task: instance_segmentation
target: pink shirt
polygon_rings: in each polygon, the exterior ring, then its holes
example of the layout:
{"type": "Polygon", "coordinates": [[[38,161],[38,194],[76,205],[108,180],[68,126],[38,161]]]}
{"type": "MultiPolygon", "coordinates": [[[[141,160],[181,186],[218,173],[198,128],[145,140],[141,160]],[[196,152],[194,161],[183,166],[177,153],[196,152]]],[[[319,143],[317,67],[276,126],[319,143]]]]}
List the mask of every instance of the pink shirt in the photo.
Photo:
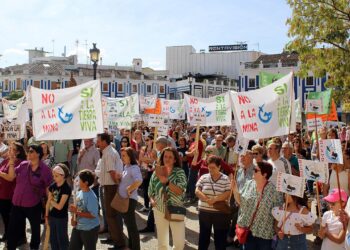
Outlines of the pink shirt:
{"type": "Polygon", "coordinates": [[[39,166],[34,173],[31,169],[30,162],[28,161],[24,161],[15,169],[16,177],[16,184],[12,201],[13,205],[17,206],[26,207],[32,207],[37,205],[45,194],[47,189],[53,180],[52,174],[50,169],[44,162],[40,161],[39,166]]]}
{"type": "MultiPolygon", "coordinates": [[[[11,181],[8,181],[0,177],[0,199],[7,200],[11,200],[13,195],[16,183],[15,180],[11,181]]],[[[8,164],[9,160],[7,159],[0,163],[0,171],[6,173],[8,173],[9,169],[9,165],[8,164]]],[[[23,161],[21,160],[17,160],[14,165],[14,169],[15,168],[23,161]]]]}

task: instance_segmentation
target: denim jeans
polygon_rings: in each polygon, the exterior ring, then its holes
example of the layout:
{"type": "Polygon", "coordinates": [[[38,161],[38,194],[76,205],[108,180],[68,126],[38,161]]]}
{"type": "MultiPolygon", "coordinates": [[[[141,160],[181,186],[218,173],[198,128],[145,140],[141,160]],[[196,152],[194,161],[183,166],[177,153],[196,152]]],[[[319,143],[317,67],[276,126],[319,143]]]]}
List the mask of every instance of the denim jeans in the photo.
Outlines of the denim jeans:
{"type": "Polygon", "coordinates": [[[195,198],[195,192],[196,184],[198,176],[198,170],[195,170],[191,168],[189,172],[188,183],[188,191],[189,191],[188,193],[190,198],[195,198]]]}
{"type": "Polygon", "coordinates": [[[49,216],[50,234],[50,241],[51,249],[54,250],[67,250],[69,246],[68,229],[68,217],[66,218],[57,218],[49,216]]]}
{"type": "Polygon", "coordinates": [[[247,238],[247,242],[243,245],[241,249],[244,250],[271,250],[271,248],[272,240],[262,239],[264,238],[254,237],[251,232],[247,238]]]}
{"type": "Polygon", "coordinates": [[[277,248],[275,249],[279,250],[292,249],[303,250],[307,250],[306,234],[302,234],[301,235],[285,236],[284,237],[282,240],[278,239],[277,248]]]}

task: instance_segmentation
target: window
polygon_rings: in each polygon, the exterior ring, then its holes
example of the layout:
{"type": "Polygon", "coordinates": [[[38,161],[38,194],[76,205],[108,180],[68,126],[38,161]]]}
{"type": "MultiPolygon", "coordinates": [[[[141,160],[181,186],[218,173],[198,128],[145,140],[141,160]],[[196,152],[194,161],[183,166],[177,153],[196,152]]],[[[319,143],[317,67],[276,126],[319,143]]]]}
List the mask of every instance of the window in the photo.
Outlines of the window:
{"type": "Polygon", "coordinates": [[[314,80],[313,76],[309,76],[311,77],[307,77],[306,80],[306,86],[313,86],[314,84],[314,80]]]}
{"type": "Polygon", "coordinates": [[[109,87],[108,83],[103,83],[102,86],[102,91],[104,92],[108,92],[109,91],[109,87]]]}
{"type": "Polygon", "coordinates": [[[138,89],[138,86],[135,84],[133,84],[132,87],[132,93],[137,93],[138,89]]]}
{"type": "Polygon", "coordinates": [[[121,83],[119,83],[117,89],[118,92],[123,92],[123,84],[121,83]]]}
{"type": "Polygon", "coordinates": [[[5,91],[9,91],[9,83],[8,79],[5,79],[4,88],[5,91]]]}
{"type": "Polygon", "coordinates": [[[34,81],[34,87],[39,88],[40,88],[40,81],[34,81]]]}
{"type": "Polygon", "coordinates": [[[152,93],[152,86],[151,85],[147,85],[146,88],[146,90],[147,94],[152,93]]]}
{"type": "Polygon", "coordinates": [[[21,78],[17,78],[16,81],[16,88],[17,90],[21,90],[22,88],[22,83],[21,78]]]}
{"type": "Polygon", "coordinates": [[[165,87],[164,86],[160,86],[159,93],[164,94],[165,92],[165,87]]]}
{"type": "Polygon", "coordinates": [[[255,83],[255,79],[253,78],[249,78],[248,88],[255,88],[256,87],[255,83]]]}

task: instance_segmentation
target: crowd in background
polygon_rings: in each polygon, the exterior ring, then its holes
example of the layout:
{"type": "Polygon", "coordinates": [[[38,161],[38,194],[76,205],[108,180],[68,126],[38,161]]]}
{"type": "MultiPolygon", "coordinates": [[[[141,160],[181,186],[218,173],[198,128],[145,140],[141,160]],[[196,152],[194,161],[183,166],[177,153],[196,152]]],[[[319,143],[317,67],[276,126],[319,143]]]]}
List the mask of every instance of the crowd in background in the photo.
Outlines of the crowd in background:
{"type": "Polygon", "coordinates": [[[199,228],[198,249],[209,249],[213,229],[215,249],[223,249],[232,244],[243,249],[307,249],[306,235],[314,233],[317,237],[314,244],[322,244],[322,249],[350,249],[347,240],[349,235],[348,222],[350,211],[350,202],[347,203],[350,190],[350,146],[349,141],[350,127],[321,127],[317,133],[307,131],[298,124],[297,131],[286,136],[249,141],[248,149],[239,154],[235,148],[237,135],[232,127],[192,127],[185,123],[178,121],[172,123],[166,136],[158,136],[154,128],[140,126],[111,132],[107,130],[93,138],[81,140],[36,141],[28,125],[26,139],[15,142],[4,141],[4,133],[0,137],[0,212],[4,226],[4,234],[0,240],[6,243],[7,249],[12,250],[27,242],[25,230],[27,218],[31,228],[30,249],[39,249],[42,223],[50,227],[50,245],[53,250],[95,249],[99,233],[107,233],[108,237],[100,241],[111,249],[140,249],[140,234],[157,232],[158,249],[168,249],[171,237],[174,250],[185,248],[186,207],[197,206],[199,228]],[[298,159],[304,159],[318,161],[317,139],[341,139],[344,164],[329,164],[329,184],[305,181],[305,197],[286,196],[276,190],[277,172],[300,176],[298,159]],[[311,212],[310,200],[314,199],[317,188],[322,195],[323,215],[320,229],[315,231],[313,226],[319,214],[311,212]],[[139,212],[147,214],[146,228],[137,228],[135,213],[140,195],[143,199],[143,205],[139,212]],[[245,242],[237,242],[238,231],[243,228],[249,228],[249,233],[245,242]],[[122,212],[110,205],[116,201],[126,204],[126,210],[122,212]],[[68,222],[74,227],[72,233],[68,236],[68,222]],[[128,233],[128,241],[123,231],[124,224],[128,233]],[[337,171],[340,184],[340,197],[337,182],[337,171]],[[196,134],[200,137],[197,143],[196,134]]]}

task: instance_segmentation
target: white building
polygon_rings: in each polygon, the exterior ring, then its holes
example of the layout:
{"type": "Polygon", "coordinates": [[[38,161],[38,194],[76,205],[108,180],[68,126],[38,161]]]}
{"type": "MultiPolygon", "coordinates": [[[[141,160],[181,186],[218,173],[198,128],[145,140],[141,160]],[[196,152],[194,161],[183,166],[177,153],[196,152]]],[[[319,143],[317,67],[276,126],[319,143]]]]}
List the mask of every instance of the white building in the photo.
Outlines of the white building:
{"type": "Polygon", "coordinates": [[[252,51],[236,51],[214,52],[205,53],[202,49],[198,54],[193,46],[189,45],[187,46],[174,46],[166,47],[166,69],[169,73],[170,78],[178,76],[187,76],[190,72],[194,75],[198,74],[203,75],[217,75],[224,76],[230,79],[238,80],[239,75],[240,63],[255,61],[261,54],[260,52],[252,51]]]}

